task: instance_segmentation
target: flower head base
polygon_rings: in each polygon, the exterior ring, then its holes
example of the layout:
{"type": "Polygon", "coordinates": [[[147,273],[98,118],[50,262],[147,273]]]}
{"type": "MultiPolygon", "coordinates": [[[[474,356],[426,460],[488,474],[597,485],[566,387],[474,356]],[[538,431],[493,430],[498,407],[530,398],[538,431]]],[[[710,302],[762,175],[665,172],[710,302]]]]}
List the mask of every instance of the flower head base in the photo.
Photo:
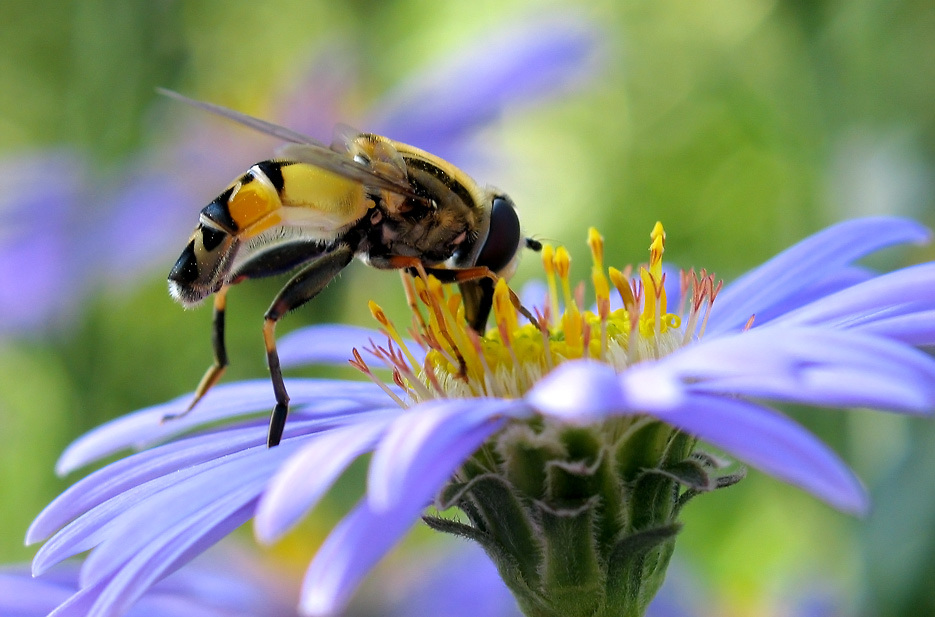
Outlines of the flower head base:
{"type": "MultiPolygon", "coordinates": [[[[502,278],[495,285],[492,308],[494,324],[483,337],[466,326],[461,296],[448,291],[435,277],[403,278],[413,315],[412,332],[426,359],[420,364],[382,309],[371,301],[371,311],[391,341],[387,347],[372,346],[369,351],[383,360],[394,372],[395,380],[416,403],[435,398],[492,396],[518,399],[553,368],[568,360],[592,359],[606,363],[621,371],[636,363],[665,356],[693,340],[720,287],[709,274],[681,273],[682,293],[691,292],[685,315],[669,313],[662,263],[666,235],[660,222],[652,229],[649,265],[639,267],[639,277],[629,280],[631,269],[603,268],[603,237],[592,227],[588,237],[593,266],[591,278],[596,302],[593,310],[583,310],[584,283],[573,288],[570,279],[571,256],[564,247],[543,246],[542,259],[549,291],[547,305],[535,308],[535,318],[521,303],[502,278]],[[611,297],[611,283],[617,296],[611,297]]],[[[351,363],[369,373],[359,353],[351,363]]]]}
{"type": "MultiPolygon", "coordinates": [[[[556,422],[536,416],[513,423],[493,437],[463,465],[437,498],[438,509],[458,508],[467,515],[470,525],[439,518],[426,519],[433,528],[471,538],[486,548],[527,615],[640,615],[661,583],[678,528],[676,518],[683,504],[695,494],[737,482],[742,473],[718,478],[711,473],[722,465],[712,457],[694,452],[697,440],[673,427],[646,416],[631,415],[593,424],[556,422]]],[[[409,404],[393,394],[400,406],[417,405],[431,399],[491,397],[521,400],[545,375],[567,361],[592,359],[611,366],[618,373],[638,363],[662,358],[693,340],[719,288],[709,275],[682,274],[683,288],[692,291],[685,316],[669,313],[662,261],[666,233],[658,222],[651,235],[650,260],[632,281],[625,272],[603,266],[603,240],[595,229],[589,230],[595,309],[583,310],[584,285],[571,286],[569,252],[545,245],[542,256],[549,290],[548,302],[532,316],[502,278],[496,282],[492,302],[494,325],[482,336],[467,327],[460,295],[447,293],[441,283],[432,277],[404,278],[413,316],[412,334],[425,356],[421,363],[380,308],[371,303],[372,311],[392,343],[369,349],[392,368],[395,382],[410,396],[409,404]]],[[[372,375],[356,350],[353,365],[372,375]]]]}

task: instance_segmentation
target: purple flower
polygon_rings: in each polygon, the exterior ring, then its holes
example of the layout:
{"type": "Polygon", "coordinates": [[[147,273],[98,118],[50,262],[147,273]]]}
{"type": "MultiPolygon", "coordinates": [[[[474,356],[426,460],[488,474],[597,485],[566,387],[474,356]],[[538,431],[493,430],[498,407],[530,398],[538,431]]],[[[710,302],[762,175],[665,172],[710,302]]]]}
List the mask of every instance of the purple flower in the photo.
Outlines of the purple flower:
{"type": "MultiPolygon", "coordinates": [[[[426,617],[441,614],[451,617],[520,617],[515,601],[490,562],[477,546],[461,543],[455,547],[404,552],[391,569],[383,570],[368,591],[342,614],[346,617],[365,617],[369,615],[397,615],[401,617],[426,617]]],[[[128,617],[249,617],[295,617],[295,587],[258,565],[256,556],[226,545],[222,550],[214,549],[185,568],[154,585],[127,613],[128,617]]],[[[33,578],[27,567],[12,566],[0,567],[0,615],[7,617],[44,617],[80,589],[80,572],[75,562],[68,562],[54,568],[39,578],[33,578]]]]}
{"type": "MultiPolygon", "coordinates": [[[[269,573],[262,573],[247,561],[246,555],[230,550],[225,550],[205,556],[186,567],[185,571],[166,578],[153,586],[137,604],[127,612],[128,617],[248,617],[260,615],[271,617],[289,617],[296,615],[283,586],[273,583],[269,573]]],[[[7,617],[44,617],[75,593],[81,586],[79,570],[76,563],[69,562],[53,569],[41,578],[33,578],[27,568],[9,566],[0,568],[0,615],[7,617]]]]}
{"type": "Polygon", "coordinates": [[[49,505],[28,530],[29,543],[49,538],[32,564],[37,575],[67,557],[90,550],[81,570],[82,587],[55,615],[118,615],[152,585],[249,519],[260,542],[275,542],[312,509],[343,470],[361,454],[372,452],[366,494],[330,535],[311,562],[302,587],[301,610],[309,615],[340,612],[361,579],[421,516],[432,528],[472,539],[483,546],[526,614],[641,614],[661,584],[674,544],[679,510],[695,495],[735,483],[742,475],[702,443],[809,492],[846,512],[864,513],[869,505],[861,483],[831,449],[767,403],[793,403],[832,408],[863,407],[914,414],[929,413],[935,404],[935,361],[914,347],[935,343],[935,264],[922,264],[878,276],[854,265],[855,260],[889,245],[926,242],[930,233],[910,220],[878,218],[844,222],[801,242],[724,289],[706,272],[682,274],[677,294],[671,272],[662,268],[665,235],[660,225],[653,232],[649,264],[636,272],[603,269],[602,238],[591,233],[596,312],[582,311],[583,297],[570,282],[568,252],[545,247],[548,303],[535,308],[538,324],[521,323],[505,282],[498,282],[494,302],[495,326],[482,338],[463,327],[458,304],[435,279],[408,281],[427,307],[413,317],[415,342],[404,340],[380,308],[372,306],[383,332],[340,326],[309,327],[281,340],[283,364],[335,360],[354,347],[368,349],[394,372],[386,384],[356,352],[354,362],[373,382],[295,378],[287,383],[294,408],[280,447],[265,448],[265,416],[272,398],[267,380],[218,386],[189,417],[161,422],[187,405],[189,396],[128,415],[81,437],[63,454],[57,470],[62,474],[130,447],[142,450],[86,476],[49,505]],[[612,310],[611,289],[616,289],[622,308],[612,310]],[[446,509],[457,507],[465,518],[452,520],[446,509]]]}
{"type": "MultiPolygon", "coordinates": [[[[204,114],[178,107],[170,115],[182,121],[169,130],[177,136],[164,147],[134,157],[110,179],[94,174],[79,152],[53,152],[17,156],[3,162],[11,180],[0,201],[0,336],[35,332],[66,320],[75,310],[79,297],[105,282],[117,288],[157,265],[163,269],[184,245],[200,209],[216,196],[205,191],[219,191],[258,159],[271,154],[273,145],[268,138],[236,129],[231,123],[209,121],[204,114]]],[[[444,58],[427,71],[413,75],[369,111],[350,118],[347,101],[356,85],[347,48],[326,52],[313,63],[304,81],[282,96],[273,117],[286,125],[328,141],[337,122],[348,122],[428,150],[457,164],[478,163],[479,152],[471,147],[476,134],[508,108],[536,102],[579,85],[594,75],[600,58],[601,38],[596,26],[573,15],[548,14],[518,29],[511,23],[470,47],[444,58]]]]}

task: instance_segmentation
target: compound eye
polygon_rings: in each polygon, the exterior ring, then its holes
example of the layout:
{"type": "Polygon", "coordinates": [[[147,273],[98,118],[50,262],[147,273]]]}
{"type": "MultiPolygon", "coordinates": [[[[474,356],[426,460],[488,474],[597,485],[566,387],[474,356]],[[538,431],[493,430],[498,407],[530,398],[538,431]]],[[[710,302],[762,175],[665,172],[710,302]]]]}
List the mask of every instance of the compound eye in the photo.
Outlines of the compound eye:
{"type": "Polygon", "coordinates": [[[495,273],[506,267],[513,259],[519,248],[521,236],[520,224],[515,208],[510,200],[504,197],[495,197],[492,202],[489,231],[485,242],[478,256],[476,266],[485,266],[495,273]]]}

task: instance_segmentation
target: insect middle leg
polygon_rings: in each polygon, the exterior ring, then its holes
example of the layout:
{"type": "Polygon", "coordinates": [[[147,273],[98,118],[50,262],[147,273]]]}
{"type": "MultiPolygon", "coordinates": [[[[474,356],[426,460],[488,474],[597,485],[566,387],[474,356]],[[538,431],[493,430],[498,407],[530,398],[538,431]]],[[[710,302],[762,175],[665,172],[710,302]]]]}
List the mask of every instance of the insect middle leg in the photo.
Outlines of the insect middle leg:
{"type": "Polygon", "coordinates": [[[267,355],[267,362],[272,382],[276,403],[271,415],[267,441],[268,448],[280,444],[289,408],[289,397],[285,387],[275,340],[275,328],[278,321],[288,312],[301,306],[312,299],[326,287],[350,262],[354,256],[354,252],[348,245],[340,245],[310,263],[301,270],[287,283],[274,300],[264,316],[263,336],[267,355]]]}

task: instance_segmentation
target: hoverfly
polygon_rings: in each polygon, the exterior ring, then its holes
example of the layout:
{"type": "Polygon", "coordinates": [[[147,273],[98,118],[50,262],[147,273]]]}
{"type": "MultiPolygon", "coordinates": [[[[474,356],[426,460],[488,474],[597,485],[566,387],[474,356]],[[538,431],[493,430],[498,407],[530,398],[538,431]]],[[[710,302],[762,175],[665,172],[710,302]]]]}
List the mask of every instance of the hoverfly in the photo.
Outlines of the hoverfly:
{"type": "Polygon", "coordinates": [[[522,247],[540,251],[541,243],[522,235],[516,209],[510,198],[498,189],[482,188],[457,167],[420,149],[373,134],[355,132],[339,126],[332,146],[277,125],[213,104],[198,101],[161,89],[161,93],[288,142],[277,158],[256,163],[200,212],[199,223],[168,276],[170,295],[185,307],[192,307],[214,293],[213,342],[214,361],[199,384],[187,414],[220,378],[228,362],[224,338],[226,299],[229,288],[239,282],[295,271],[264,315],[263,335],[275,398],[267,438],[269,448],[280,443],[290,402],[283,380],[275,340],[275,325],[286,313],[309,302],[356,257],[377,269],[406,269],[412,274],[432,274],[443,282],[459,284],[469,327],[482,332],[490,312],[495,278],[513,274],[522,247]]]}

